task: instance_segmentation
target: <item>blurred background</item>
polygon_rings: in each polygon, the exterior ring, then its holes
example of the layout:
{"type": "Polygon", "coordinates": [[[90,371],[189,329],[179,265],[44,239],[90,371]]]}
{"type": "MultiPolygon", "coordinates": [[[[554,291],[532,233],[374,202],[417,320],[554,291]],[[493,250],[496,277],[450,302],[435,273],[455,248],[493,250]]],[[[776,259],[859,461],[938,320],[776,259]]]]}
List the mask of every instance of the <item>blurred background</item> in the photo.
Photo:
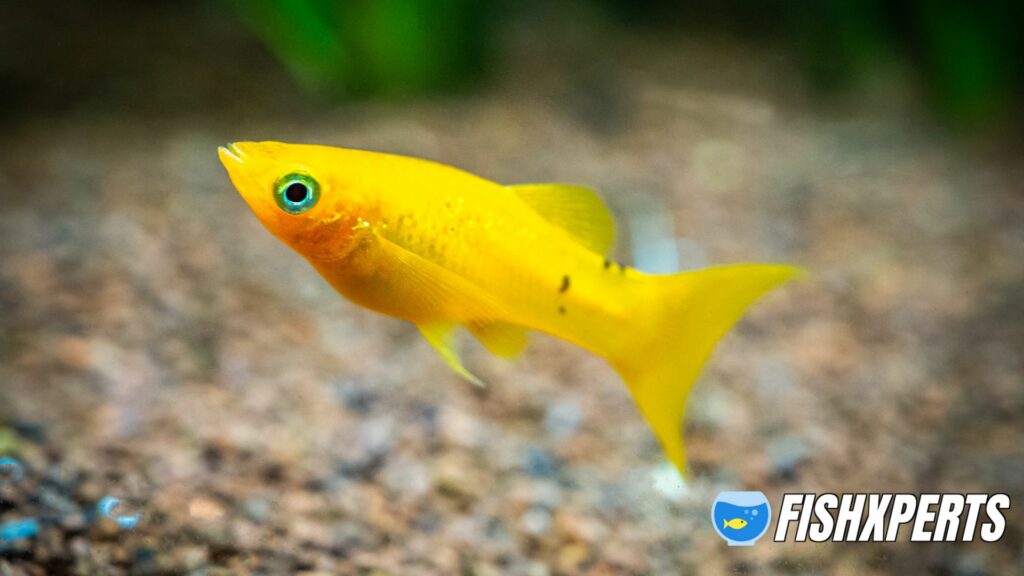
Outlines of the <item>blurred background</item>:
{"type": "Polygon", "coordinates": [[[0,5],[0,429],[0,456],[17,459],[19,474],[0,471],[0,573],[6,574],[675,574],[1003,574],[1024,572],[1024,445],[1024,172],[1021,137],[1024,127],[1024,6],[1020,2],[818,1],[781,2],[368,0],[126,1],[12,3],[0,5]],[[659,273],[738,261],[781,261],[808,267],[814,278],[771,294],[722,343],[695,390],[686,425],[693,476],[683,483],[671,470],[615,374],[596,358],[541,336],[520,361],[497,361],[467,340],[469,366],[491,384],[481,391],[457,380],[411,328],[341,300],[305,263],[266,233],[231,187],[215,156],[216,145],[249,138],[317,143],[415,155],[462,167],[501,183],[575,181],[597,188],[620,218],[619,259],[659,273]],[[726,548],[707,520],[719,490],[760,489],[776,504],[786,492],[1006,492],[1015,500],[1002,541],[937,544],[761,544],[742,550],[726,548]],[[92,511],[111,494],[141,520],[131,530],[92,511]]]}

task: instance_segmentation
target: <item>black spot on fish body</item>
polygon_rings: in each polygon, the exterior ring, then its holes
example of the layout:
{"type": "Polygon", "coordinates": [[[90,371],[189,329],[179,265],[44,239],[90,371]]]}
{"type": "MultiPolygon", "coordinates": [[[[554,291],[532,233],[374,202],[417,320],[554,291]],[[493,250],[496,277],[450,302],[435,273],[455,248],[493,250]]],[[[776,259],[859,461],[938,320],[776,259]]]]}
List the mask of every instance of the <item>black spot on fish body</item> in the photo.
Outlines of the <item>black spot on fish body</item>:
{"type": "Polygon", "coordinates": [[[559,289],[559,293],[564,293],[569,290],[570,284],[570,277],[567,275],[563,276],[561,287],[559,289]]]}
{"type": "Polygon", "coordinates": [[[566,310],[565,306],[560,306],[558,310],[559,312],[559,314],[564,315],[566,314],[566,310]]]}
{"type": "Polygon", "coordinates": [[[611,259],[605,258],[603,264],[604,269],[607,269],[611,267],[612,263],[611,259]]]}

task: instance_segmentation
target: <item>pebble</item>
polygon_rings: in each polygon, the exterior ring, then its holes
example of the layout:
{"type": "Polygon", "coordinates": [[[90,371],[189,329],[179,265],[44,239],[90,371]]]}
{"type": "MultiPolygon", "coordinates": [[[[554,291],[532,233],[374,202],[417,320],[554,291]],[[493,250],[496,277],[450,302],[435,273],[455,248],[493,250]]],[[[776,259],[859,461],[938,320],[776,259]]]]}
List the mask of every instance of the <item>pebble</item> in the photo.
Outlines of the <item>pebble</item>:
{"type": "Polygon", "coordinates": [[[134,576],[151,576],[160,573],[161,569],[161,565],[159,553],[156,549],[148,547],[140,547],[135,551],[131,561],[131,574],[134,576]]]}
{"type": "Polygon", "coordinates": [[[550,576],[551,570],[545,563],[538,561],[533,561],[528,564],[526,572],[528,576],[550,576]]]}
{"type": "Polygon", "coordinates": [[[377,393],[358,382],[349,380],[342,380],[337,383],[335,387],[336,396],[347,409],[358,414],[366,414],[370,412],[373,406],[380,396],[377,393]]]}
{"type": "Polygon", "coordinates": [[[94,502],[98,502],[105,494],[105,488],[96,478],[84,478],[74,486],[74,490],[76,498],[81,501],[94,502]]]}
{"type": "Polygon", "coordinates": [[[448,453],[437,462],[434,474],[434,483],[441,492],[465,500],[473,500],[480,496],[485,487],[481,481],[480,475],[476,471],[466,456],[459,453],[448,453]]]}
{"type": "Polygon", "coordinates": [[[437,416],[437,424],[441,439],[446,445],[465,448],[472,448],[480,445],[484,438],[484,427],[480,420],[468,413],[454,406],[441,406],[437,416]]]}
{"type": "Polygon", "coordinates": [[[523,459],[523,471],[530,476],[538,478],[553,478],[558,472],[561,465],[559,461],[551,452],[539,447],[534,446],[526,449],[523,459]]]}
{"type": "Polygon", "coordinates": [[[521,517],[519,522],[524,532],[532,536],[543,536],[550,532],[552,524],[552,518],[551,514],[546,508],[535,506],[528,509],[521,517]]]}
{"type": "MultiPolygon", "coordinates": [[[[39,444],[44,443],[47,439],[47,429],[46,425],[40,422],[28,421],[15,421],[12,426],[15,433],[21,438],[29,442],[39,444]]],[[[6,452],[0,447],[0,454],[6,452]]]]}
{"type": "Polygon", "coordinates": [[[571,540],[587,544],[593,544],[603,541],[608,533],[608,528],[604,523],[596,519],[567,511],[558,511],[555,516],[555,525],[558,532],[571,540]]]}
{"type": "Polygon", "coordinates": [[[771,441],[767,444],[765,451],[773,474],[779,477],[788,477],[793,475],[799,466],[809,458],[811,451],[806,442],[800,438],[792,436],[785,436],[771,441]]]}
{"type": "Polygon", "coordinates": [[[85,513],[79,510],[74,512],[60,517],[59,522],[60,527],[69,532],[77,532],[85,529],[88,523],[85,513]]]}
{"type": "Polygon", "coordinates": [[[0,576],[28,576],[28,572],[26,572],[24,568],[15,564],[11,564],[5,560],[0,559],[0,576]]]}
{"type": "Polygon", "coordinates": [[[86,538],[80,536],[76,536],[68,539],[68,546],[73,556],[78,559],[85,559],[89,557],[91,548],[89,542],[86,538]]]}
{"type": "Polygon", "coordinates": [[[116,539],[121,534],[122,528],[115,518],[100,516],[90,528],[88,533],[94,538],[109,541],[116,539]]]}
{"type": "Polygon", "coordinates": [[[53,527],[46,527],[41,530],[36,538],[34,550],[36,557],[43,563],[50,563],[63,560],[67,557],[68,553],[63,534],[60,530],[53,527]]]}
{"type": "Polygon", "coordinates": [[[5,456],[0,458],[0,485],[5,485],[19,483],[24,479],[24,469],[21,463],[14,458],[5,456]]]}
{"type": "Polygon", "coordinates": [[[563,489],[556,482],[549,480],[537,480],[529,483],[527,495],[529,501],[536,505],[551,509],[555,509],[563,502],[563,489]]]}
{"type": "Polygon", "coordinates": [[[502,571],[497,567],[490,563],[481,561],[474,564],[472,568],[472,574],[475,576],[501,576],[506,573],[502,571]]]}
{"type": "Polygon", "coordinates": [[[267,532],[260,527],[248,521],[237,519],[231,524],[229,541],[240,550],[247,551],[251,551],[255,550],[266,543],[267,532]]]}
{"type": "Polygon", "coordinates": [[[589,549],[584,545],[577,543],[573,543],[561,547],[558,552],[555,564],[558,573],[565,574],[573,574],[579,572],[581,565],[589,558],[589,549]]]}
{"type": "Polygon", "coordinates": [[[375,533],[366,529],[363,525],[353,521],[344,521],[334,526],[334,545],[337,550],[344,551],[352,549],[373,547],[376,543],[375,533]]]}
{"type": "Polygon", "coordinates": [[[35,518],[19,518],[21,519],[11,520],[0,524],[0,544],[7,544],[24,540],[35,537],[38,533],[40,528],[40,522],[35,518]]]}
{"type": "Polygon", "coordinates": [[[332,530],[330,526],[322,522],[310,519],[302,518],[292,519],[289,523],[289,534],[298,540],[300,544],[316,546],[323,549],[330,548],[334,542],[332,530]]]}
{"type": "Polygon", "coordinates": [[[582,411],[579,401],[572,399],[559,399],[552,403],[546,410],[544,420],[544,425],[547,432],[556,439],[564,439],[573,435],[578,431],[583,418],[582,411]]]}
{"type": "Polygon", "coordinates": [[[226,512],[225,508],[218,502],[212,499],[204,497],[198,497],[191,500],[188,505],[188,511],[190,516],[194,519],[201,522],[206,522],[218,520],[224,516],[226,512]]]}
{"type": "Polygon", "coordinates": [[[341,471],[344,475],[355,478],[370,479],[375,475],[384,462],[394,442],[395,423],[391,417],[378,417],[368,419],[359,425],[354,438],[351,442],[352,448],[346,456],[341,466],[341,471]]]}
{"type": "Polygon", "coordinates": [[[178,547],[174,549],[174,560],[175,570],[194,571],[206,565],[209,561],[209,555],[208,550],[205,546],[188,545],[178,547]]]}
{"type": "Polygon", "coordinates": [[[243,512],[246,517],[256,523],[261,523],[267,520],[272,515],[272,505],[267,499],[260,497],[250,497],[243,500],[242,507],[243,512]]]}
{"type": "Polygon", "coordinates": [[[383,485],[400,499],[407,501],[411,501],[429,492],[431,485],[431,480],[428,469],[421,463],[403,458],[392,458],[385,466],[380,475],[380,479],[383,485]]]}
{"type": "Polygon", "coordinates": [[[961,555],[954,563],[954,572],[955,576],[986,576],[992,572],[987,567],[986,557],[981,554],[975,552],[961,555]]]}

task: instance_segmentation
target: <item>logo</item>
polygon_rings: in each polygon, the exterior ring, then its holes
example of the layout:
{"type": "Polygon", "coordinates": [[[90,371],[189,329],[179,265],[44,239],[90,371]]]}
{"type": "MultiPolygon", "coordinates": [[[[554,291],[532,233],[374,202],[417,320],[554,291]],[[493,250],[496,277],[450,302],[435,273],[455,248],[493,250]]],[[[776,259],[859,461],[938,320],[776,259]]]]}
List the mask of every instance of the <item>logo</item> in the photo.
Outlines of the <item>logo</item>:
{"type": "Polygon", "coordinates": [[[1005,532],[1006,522],[1003,510],[1011,508],[1008,494],[893,494],[889,493],[857,494],[784,494],[774,537],[775,542],[785,542],[791,533],[795,542],[895,542],[905,538],[912,542],[941,542],[972,541],[977,537],[986,542],[997,542],[1005,532]]]}
{"type": "Polygon", "coordinates": [[[731,546],[750,546],[766,532],[771,520],[771,510],[768,500],[762,492],[754,491],[728,491],[720,493],[713,503],[711,513],[711,519],[717,533],[731,546]]]}

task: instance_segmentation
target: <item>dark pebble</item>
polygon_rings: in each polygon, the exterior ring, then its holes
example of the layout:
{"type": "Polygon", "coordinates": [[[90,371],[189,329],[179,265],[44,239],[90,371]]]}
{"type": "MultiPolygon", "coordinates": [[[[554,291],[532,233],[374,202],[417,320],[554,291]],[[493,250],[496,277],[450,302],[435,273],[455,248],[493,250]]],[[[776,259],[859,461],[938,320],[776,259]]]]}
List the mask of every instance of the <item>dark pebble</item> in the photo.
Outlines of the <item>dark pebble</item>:
{"type": "Polygon", "coordinates": [[[379,394],[367,388],[351,382],[345,381],[336,386],[336,396],[340,403],[349,410],[357,414],[364,414],[368,413],[379,398],[379,394]]]}
{"type": "Polygon", "coordinates": [[[12,426],[13,430],[24,440],[38,444],[43,443],[47,440],[47,431],[45,425],[37,422],[25,421],[17,421],[12,426]]]}
{"type": "Polygon", "coordinates": [[[131,574],[134,576],[151,576],[160,572],[157,553],[154,549],[147,547],[143,547],[135,551],[132,559],[131,574]]]}
{"type": "Polygon", "coordinates": [[[556,457],[546,450],[536,447],[532,447],[527,450],[524,458],[523,467],[526,473],[533,477],[544,478],[550,478],[554,476],[558,473],[560,467],[560,463],[556,457]]]}

